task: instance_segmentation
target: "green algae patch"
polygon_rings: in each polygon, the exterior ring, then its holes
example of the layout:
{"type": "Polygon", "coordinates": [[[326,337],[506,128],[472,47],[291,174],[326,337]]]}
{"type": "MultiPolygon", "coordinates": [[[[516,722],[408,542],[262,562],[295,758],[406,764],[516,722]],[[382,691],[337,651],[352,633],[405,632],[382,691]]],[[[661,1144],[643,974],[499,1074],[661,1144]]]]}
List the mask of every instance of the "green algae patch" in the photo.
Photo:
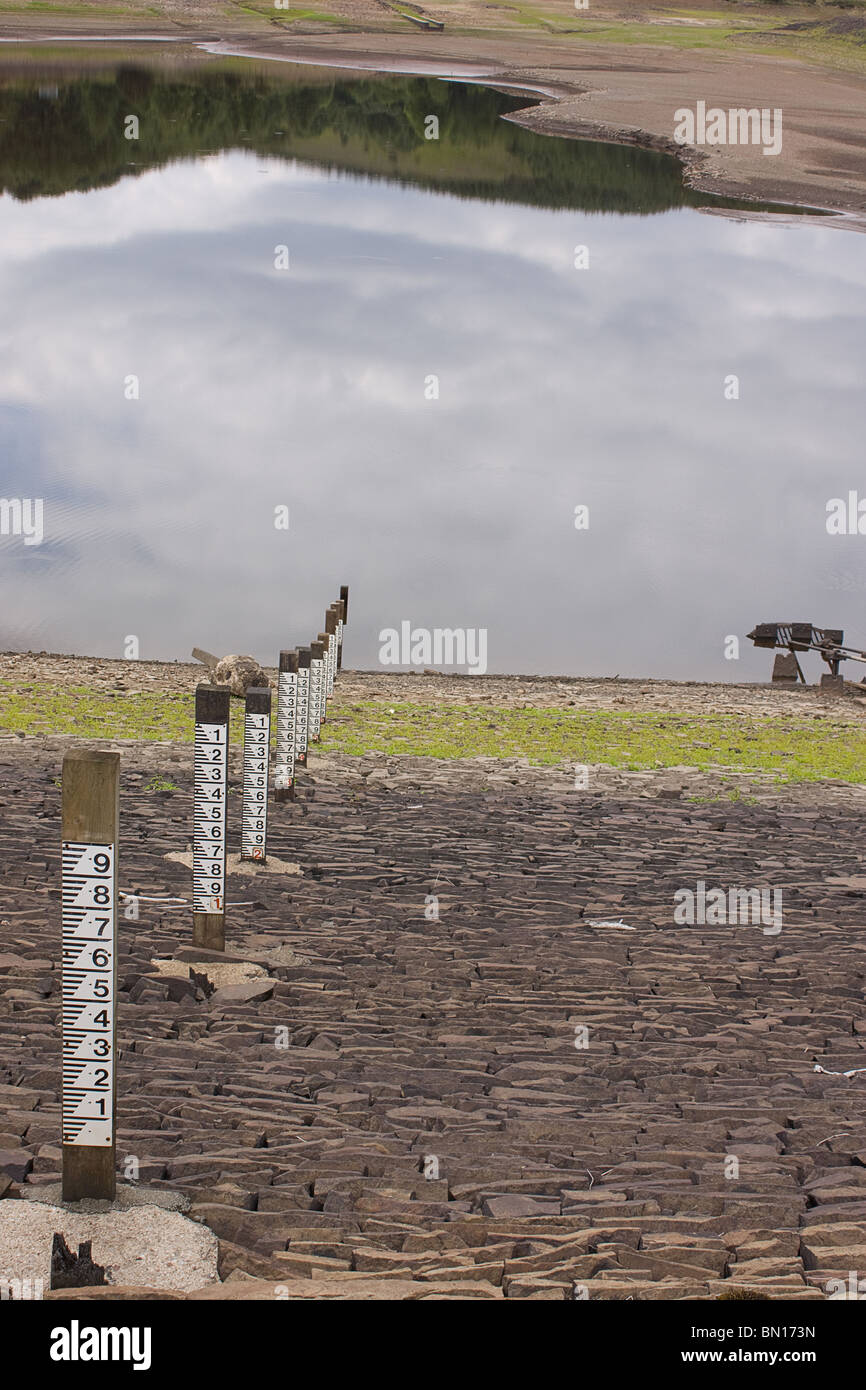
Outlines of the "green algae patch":
{"type": "MultiPolygon", "coordinates": [[[[395,703],[379,700],[345,702],[338,697],[330,707],[319,748],[323,752],[419,756],[444,759],[480,757],[523,758],[536,765],[589,764],[638,771],[680,767],[765,774],[789,782],[831,779],[866,784],[866,725],[798,717],[688,714],[504,708],[474,705],[395,703]]],[[[43,680],[17,684],[0,681],[0,731],[13,734],[192,743],[194,728],[193,693],[112,692],[81,686],[59,686],[43,680]]],[[[232,700],[231,737],[236,747],[243,739],[243,706],[232,700]]]]}
{"type": "Polygon", "coordinates": [[[12,682],[2,681],[0,685],[0,731],[31,735],[77,736],[92,739],[111,739],[193,741],[194,695],[182,693],[155,693],[112,692],[81,686],[56,685],[47,681],[12,682]]]}
{"type": "Polygon", "coordinates": [[[638,771],[682,766],[702,770],[726,769],[767,774],[784,781],[840,780],[855,783],[866,782],[866,726],[773,716],[750,718],[739,715],[707,715],[541,709],[518,710],[475,706],[396,704],[367,701],[336,707],[323,735],[322,747],[351,754],[372,752],[441,758],[522,757],[537,765],[570,762],[638,771]]]}

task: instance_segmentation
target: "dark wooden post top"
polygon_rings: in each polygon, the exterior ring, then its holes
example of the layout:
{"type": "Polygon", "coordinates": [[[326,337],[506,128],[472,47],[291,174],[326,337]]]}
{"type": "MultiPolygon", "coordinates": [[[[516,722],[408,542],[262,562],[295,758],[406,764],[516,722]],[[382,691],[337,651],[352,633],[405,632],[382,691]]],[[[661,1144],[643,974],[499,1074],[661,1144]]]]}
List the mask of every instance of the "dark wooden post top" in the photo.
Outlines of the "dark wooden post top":
{"type": "Polygon", "coordinates": [[[229,718],[230,698],[230,691],[225,687],[201,682],[196,688],[195,711],[195,723],[214,723],[227,722],[229,718]]]}

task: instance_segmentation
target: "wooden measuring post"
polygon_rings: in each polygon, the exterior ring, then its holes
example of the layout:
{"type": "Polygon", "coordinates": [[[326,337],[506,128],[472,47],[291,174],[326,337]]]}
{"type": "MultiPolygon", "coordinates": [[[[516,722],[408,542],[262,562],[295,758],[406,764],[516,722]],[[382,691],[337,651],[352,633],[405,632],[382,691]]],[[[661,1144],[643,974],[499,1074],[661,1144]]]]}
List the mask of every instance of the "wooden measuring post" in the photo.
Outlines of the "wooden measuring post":
{"type": "Polygon", "coordinates": [[[323,651],[320,691],[319,730],[326,723],[327,717],[328,689],[328,681],[330,662],[330,638],[328,634],[320,632],[317,639],[323,651]]]}
{"type": "Polygon", "coordinates": [[[346,604],[342,599],[338,601],[338,668],[340,668],[342,663],[342,652],[344,636],[345,618],[346,604]]]}
{"type": "Polygon", "coordinates": [[[338,638],[337,629],[338,620],[337,616],[336,605],[332,605],[325,614],[325,629],[329,640],[327,674],[327,696],[329,700],[333,695],[336,672],[338,638]]]}
{"type": "Polygon", "coordinates": [[[342,608],[338,630],[338,645],[337,668],[342,669],[343,629],[347,622],[348,618],[348,597],[349,591],[348,586],[345,585],[340,588],[340,601],[342,608]]]}
{"type": "Polygon", "coordinates": [[[294,765],[295,761],[298,672],[298,655],[296,651],[281,651],[279,659],[277,721],[275,749],[274,798],[278,803],[294,798],[294,765]]]}
{"type": "Polygon", "coordinates": [[[116,1000],[116,927],[119,753],[82,750],[65,755],[62,767],[62,876],[61,885],[62,943],[62,1197],[65,1202],[86,1199],[115,1200],[116,1000]]]}
{"type": "Polygon", "coordinates": [[[267,687],[248,687],[245,698],[245,717],[241,859],[265,862],[267,851],[267,825],[271,708],[271,690],[267,687]]]}
{"type": "Polygon", "coordinates": [[[298,648],[298,669],[296,723],[296,760],[298,765],[305,768],[307,764],[307,754],[309,727],[309,700],[311,651],[309,647],[298,648]]]}
{"type": "Polygon", "coordinates": [[[310,643],[311,660],[310,668],[309,728],[308,743],[319,742],[322,707],[322,688],[324,659],[324,648],[322,643],[317,640],[310,643]]]}
{"type": "Polygon", "coordinates": [[[202,684],[196,688],[195,718],[193,862],[193,944],[213,950],[225,950],[226,815],[230,694],[225,687],[202,684]]]}

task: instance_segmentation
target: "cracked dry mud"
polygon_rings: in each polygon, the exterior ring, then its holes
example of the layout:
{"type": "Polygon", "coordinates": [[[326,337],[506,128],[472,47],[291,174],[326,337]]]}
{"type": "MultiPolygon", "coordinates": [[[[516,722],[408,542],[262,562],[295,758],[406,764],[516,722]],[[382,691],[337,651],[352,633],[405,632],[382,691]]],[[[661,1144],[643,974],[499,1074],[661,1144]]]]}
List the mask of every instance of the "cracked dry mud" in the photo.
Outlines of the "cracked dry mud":
{"type": "MultiPolygon", "coordinates": [[[[177,1189],[192,1198],[190,1213],[219,1237],[221,1286],[190,1296],[326,1298],[574,1298],[701,1299],[744,1287],[782,1299],[826,1298],[828,1282],[866,1268],[865,1023],[861,788],[779,787],[753,803],[688,802],[684,796],[707,777],[612,773],[577,793],[562,770],[486,760],[467,762],[314,755],[295,803],[271,808],[271,852],[302,867],[303,875],[230,879],[227,927],[227,961],[256,961],[266,972],[205,993],[185,976],[192,952],[190,906],[141,902],[139,921],[119,919],[118,1166],[135,1156],[141,1187],[177,1189]],[[775,938],[754,927],[674,926],[673,892],[700,879],[710,884],[784,886],[784,930],[775,938]],[[425,898],[436,893],[440,920],[425,918],[425,898]],[[633,931],[587,924],[622,920],[633,931]],[[176,975],[153,962],[177,960],[176,975]]],[[[59,769],[68,738],[1,743],[0,1189],[57,1182],[60,1166],[59,769]]],[[[187,849],[191,811],[191,746],[122,743],[120,888],[146,895],[189,897],[189,871],[165,855],[187,849]],[[169,777],[180,791],[145,791],[154,772],[169,777]]]]}

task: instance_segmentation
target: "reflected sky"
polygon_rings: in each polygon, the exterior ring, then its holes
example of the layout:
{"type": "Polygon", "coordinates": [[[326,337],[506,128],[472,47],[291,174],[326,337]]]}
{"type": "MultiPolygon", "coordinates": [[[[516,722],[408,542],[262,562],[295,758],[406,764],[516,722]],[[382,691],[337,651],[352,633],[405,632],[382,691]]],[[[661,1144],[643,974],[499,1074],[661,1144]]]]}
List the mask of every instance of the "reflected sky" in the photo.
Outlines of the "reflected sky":
{"type": "MultiPolygon", "coordinates": [[[[23,203],[0,197],[0,495],[45,498],[45,539],[41,547],[0,536],[0,647],[122,656],[125,636],[137,634],[142,658],[186,658],[194,645],[275,660],[278,648],[309,640],[342,582],[352,587],[347,664],[376,667],[382,627],[487,627],[490,671],[766,680],[773,656],[743,641],[739,662],[724,660],[724,640],[762,620],[791,619],[844,628],[849,642],[866,646],[866,538],[827,535],[826,500],[866,486],[863,463],[866,270],[862,239],[837,229],[741,222],[682,209],[647,217],[559,211],[463,199],[238,151],[175,163],[94,191],[23,203]],[[740,400],[723,398],[726,374],[740,376],[740,400]],[[289,532],[274,529],[274,507],[290,506],[289,532]],[[590,529],[574,530],[575,505],[589,505],[590,529]],[[274,247],[289,246],[290,270],[274,269],[274,247]],[[589,269],[573,268],[575,245],[589,247],[589,269]],[[425,377],[439,376],[440,399],[425,400],[425,377]],[[124,378],[139,377],[140,399],[124,399],[124,378]]],[[[807,677],[825,668],[807,654],[807,677]]]]}

